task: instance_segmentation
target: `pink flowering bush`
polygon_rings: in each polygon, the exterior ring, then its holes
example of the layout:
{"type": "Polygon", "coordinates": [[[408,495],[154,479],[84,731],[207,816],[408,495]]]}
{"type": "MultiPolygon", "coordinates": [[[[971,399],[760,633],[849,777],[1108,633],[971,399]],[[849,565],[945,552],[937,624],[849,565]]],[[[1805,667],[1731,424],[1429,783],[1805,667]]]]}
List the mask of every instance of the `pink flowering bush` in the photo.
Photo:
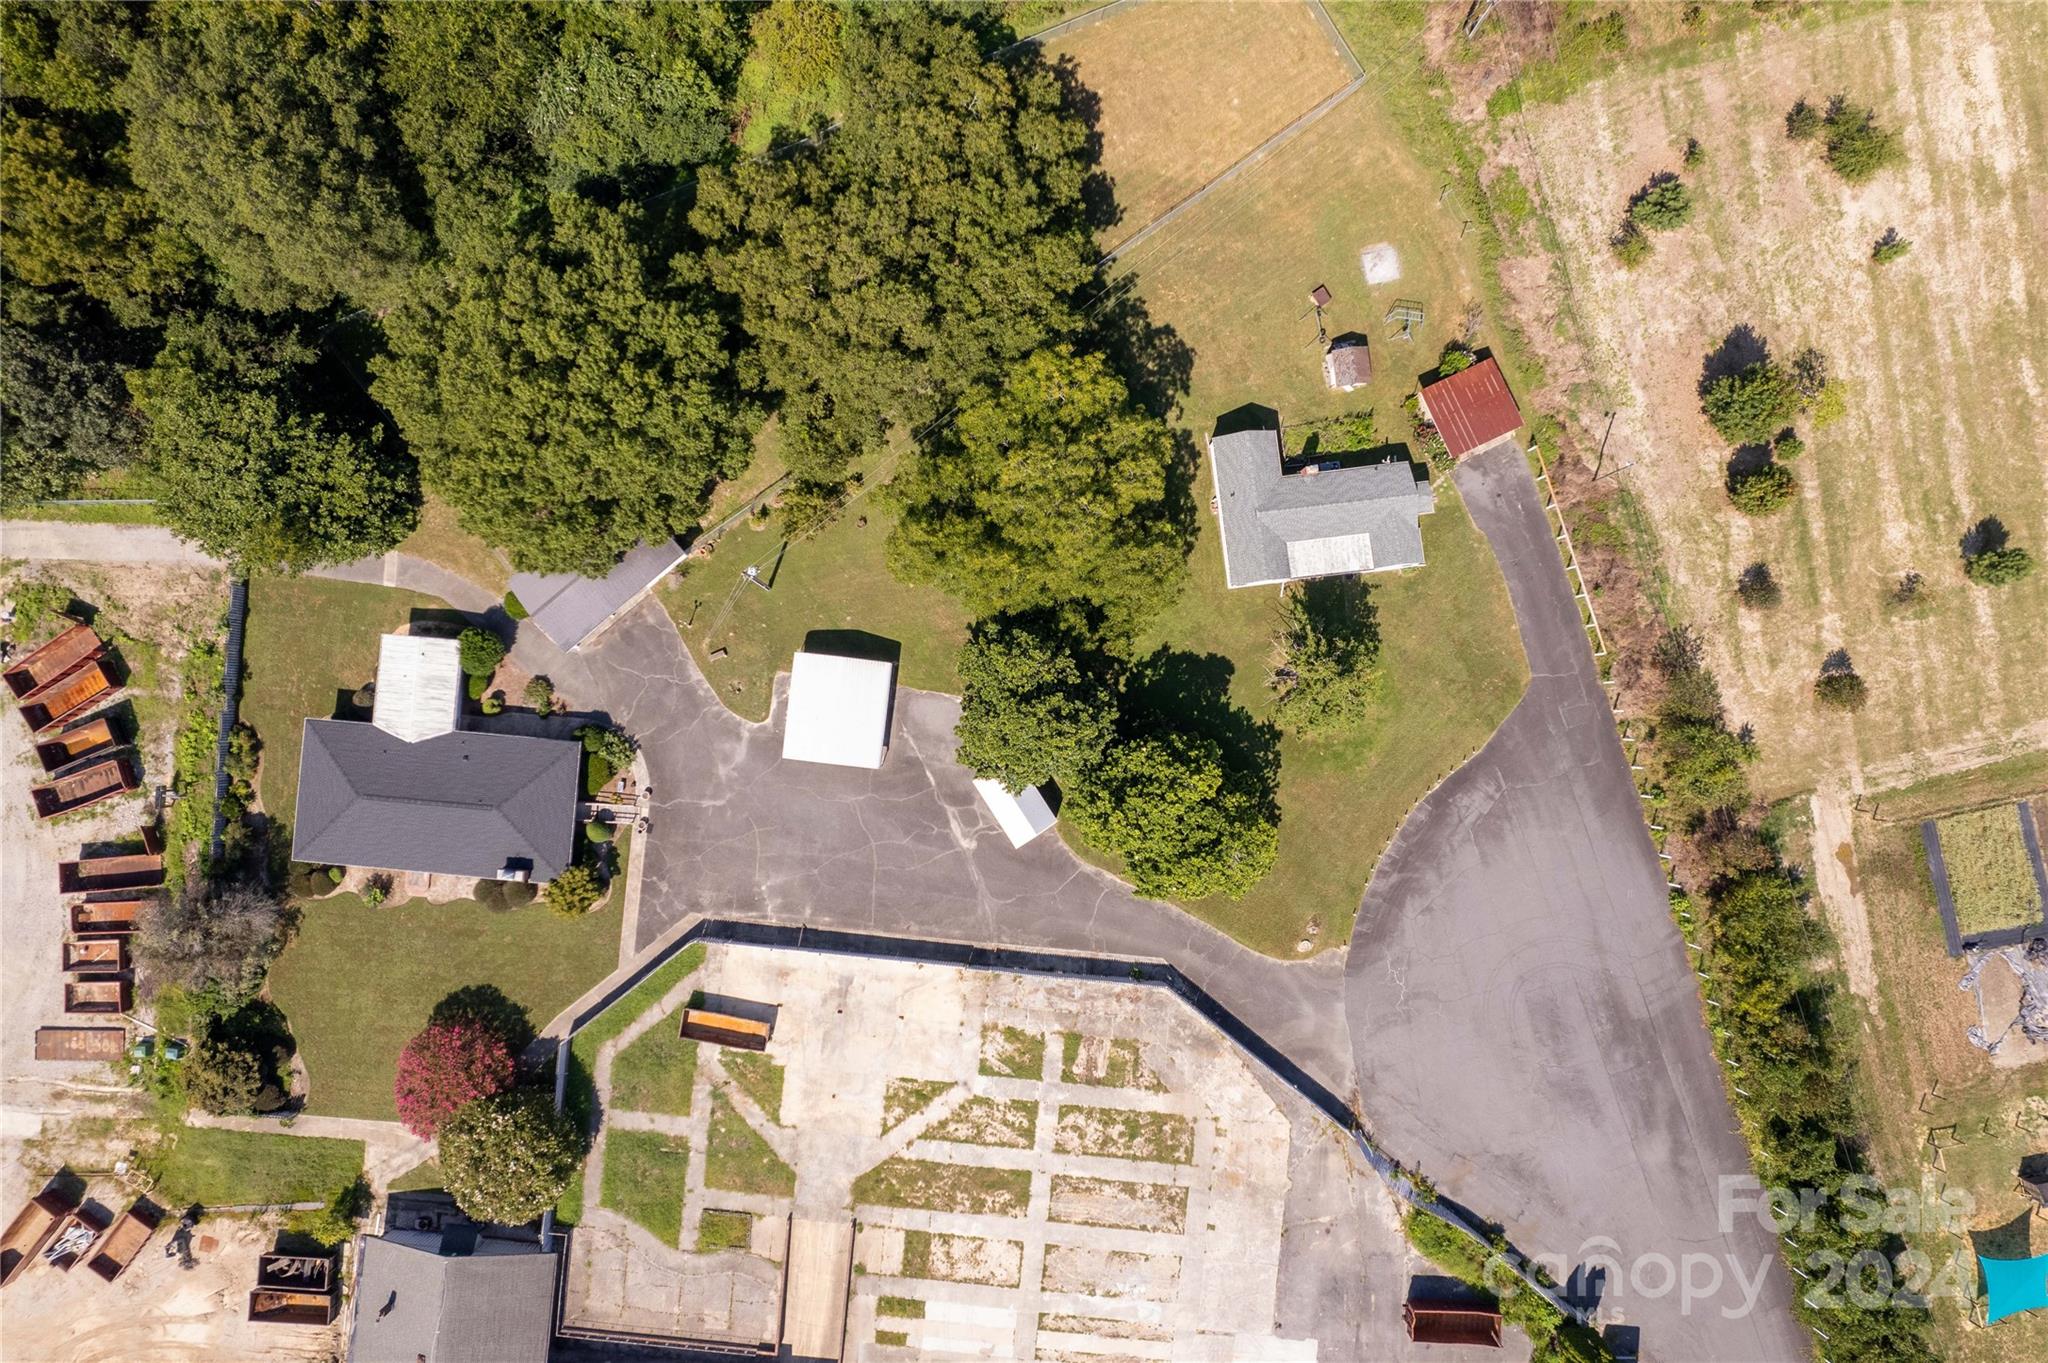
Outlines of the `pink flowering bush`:
{"type": "Polygon", "coordinates": [[[406,1044],[399,1058],[394,1095],[399,1118],[410,1131],[423,1138],[432,1138],[440,1124],[468,1103],[510,1089],[515,1076],[514,1056],[502,1034],[475,1021],[434,1023],[406,1044]]]}

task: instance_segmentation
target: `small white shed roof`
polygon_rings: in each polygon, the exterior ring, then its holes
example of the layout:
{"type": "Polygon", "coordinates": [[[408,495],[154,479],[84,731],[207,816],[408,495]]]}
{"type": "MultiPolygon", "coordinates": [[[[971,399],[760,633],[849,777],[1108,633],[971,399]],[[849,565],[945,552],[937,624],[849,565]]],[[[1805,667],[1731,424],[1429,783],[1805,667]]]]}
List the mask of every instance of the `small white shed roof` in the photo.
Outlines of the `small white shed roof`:
{"type": "Polygon", "coordinates": [[[389,634],[382,636],[373,703],[373,724],[403,741],[416,742],[457,730],[463,692],[459,644],[455,639],[389,634]]]}
{"type": "Polygon", "coordinates": [[[1052,827],[1056,819],[1037,787],[1029,786],[1014,795],[998,780],[976,778],[972,784],[1014,848],[1021,847],[1052,827]]]}
{"type": "Polygon", "coordinates": [[[792,662],[782,756],[791,760],[873,769],[883,764],[893,689],[893,664],[883,661],[798,651],[792,662]]]}

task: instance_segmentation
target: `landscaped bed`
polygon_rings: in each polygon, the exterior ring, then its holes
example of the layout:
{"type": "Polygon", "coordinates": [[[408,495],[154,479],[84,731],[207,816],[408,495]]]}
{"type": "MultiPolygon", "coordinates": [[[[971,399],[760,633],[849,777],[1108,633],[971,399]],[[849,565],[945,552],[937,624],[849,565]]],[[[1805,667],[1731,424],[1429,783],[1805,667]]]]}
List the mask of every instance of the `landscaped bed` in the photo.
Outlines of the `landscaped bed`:
{"type": "Polygon", "coordinates": [[[794,1192],[795,1174],[758,1132],[746,1121],[722,1090],[713,1090],[704,1185],[728,1191],[773,1196],[787,1196],[794,1192]]]}
{"type": "Polygon", "coordinates": [[[2042,900],[2032,860],[2025,844],[2019,807],[2010,804],[1942,818],[1936,822],[1943,862],[1959,930],[1966,939],[2041,922],[2042,900]]]}

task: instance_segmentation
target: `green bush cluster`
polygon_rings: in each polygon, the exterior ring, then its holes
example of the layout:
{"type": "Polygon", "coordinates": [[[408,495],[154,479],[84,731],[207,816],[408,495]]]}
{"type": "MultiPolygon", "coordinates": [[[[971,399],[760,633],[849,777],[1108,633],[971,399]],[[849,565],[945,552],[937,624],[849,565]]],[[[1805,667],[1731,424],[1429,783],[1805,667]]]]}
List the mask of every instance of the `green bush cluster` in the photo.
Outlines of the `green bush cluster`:
{"type": "Polygon", "coordinates": [[[1871,255],[1872,262],[1879,265],[1890,263],[1911,251],[1913,243],[1899,234],[1896,228],[1890,228],[1874,243],[1871,255]]]}
{"type": "Polygon", "coordinates": [[[1965,574],[1971,582],[1985,586],[1996,586],[2010,584],[2024,579],[2034,571],[2036,565],[2032,555],[2025,548],[2005,546],[1970,555],[1964,559],[1965,574]]]}
{"type": "Polygon", "coordinates": [[[506,643],[495,631],[478,626],[464,628],[458,637],[461,670],[473,680],[481,678],[487,681],[503,660],[508,650],[506,643]]]}
{"type": "Polygon", "coordinates": [[[1747,515],[1767,515],[1783,508],[1793,500],[1797,491],[1797,481],[1791,470],[1780,464],[1768,462],[1761,465],[1743,469],[1729,474],[1727,489],[1731,502],[1747,515]]]}
{"type": "Polygon", "coordinates": [[[1687,186],[1678,176],[1666,172],[1655,176],[1631,198],[1627,211],[1628,221],[1650,230],[1671,230],[1683,225],[1690,219],[1694,209],[1693,199],[1687,186]]]}
{"type": "Polygon", "coordinates": [[[1648,260],[1654,249],[1648,234],[1632,219],[1626,219],[1610,238],[1610,248],[1617,262],[1625,268],[1634,269],[1648,260]]]}

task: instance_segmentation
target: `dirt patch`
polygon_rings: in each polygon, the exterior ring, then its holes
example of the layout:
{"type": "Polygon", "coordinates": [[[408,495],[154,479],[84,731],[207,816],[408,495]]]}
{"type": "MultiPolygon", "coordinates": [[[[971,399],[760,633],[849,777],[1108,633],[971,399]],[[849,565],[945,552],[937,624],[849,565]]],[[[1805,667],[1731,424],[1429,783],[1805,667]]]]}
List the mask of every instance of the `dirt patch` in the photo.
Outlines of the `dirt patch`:
{"type": "Polygon", "coordinates": [[[1000,1287],[1017,1287],[1021,1280],[1023,1245],[1019,1242],[911,1230],[904,1234],[901,1276],[969,1283],[1000,1287]]]}
{"type": "Polygon", "coordinates": [[[1055,1138],[1055,1151],[1063,1153],[1182,1164],[1192,1162],[1194,1150],[1193,1124],[1188,1118],[1172,1113],[1145,1112],[1114,1108],[1061,1106],[1055,1138]]]}
{"type": "Polygon", "coordinates": [[[1179,1256],[1145,1254],[1068,1245],[1050,1245],[1046,1248],[1042,1281],[1043,1291],[1068,1292],[1100,1297],[1164,1302],[1172,1300],[1178,1287],[1180,1272],[1179,1256]]]}
{"type": "Polygon", "coordinates": [[[1064,1051],[1062,1075],[1063,1082],[1101,1086],[1131,1088],[1157,1092],[1166,1088],[1158,1074],[1146,1063],[1141,1044],[1132,1038],[1104,1038],[1067,1033],[1063,1035],[1064,1051]]]}
{"type": "Polygon", "coordinates": [[[1038,1080],[1042,1074],[1045,1040],[1042,1034],[1006,1025],[985,1026],[982,1033],[979,1072],[986,1076],[1038,1080]]]}
{"type": "Polygon", "coordinates": [[[924,1139],[1007,1148],[1028,1149],[1034,1145],[1039,1105],[1029,1100],[1007,1100],[978,1096],[969,1098],[950,1114],[926,1129],[924,1139]]]}
{"type": "Polygon", "coordinates": [[[1055,1174],[1051,1178],[1049,1219],[1058,1222],[1180,1234],[1186,1229],[1188,1190],[1183,1187],[1055,1174]]]}

